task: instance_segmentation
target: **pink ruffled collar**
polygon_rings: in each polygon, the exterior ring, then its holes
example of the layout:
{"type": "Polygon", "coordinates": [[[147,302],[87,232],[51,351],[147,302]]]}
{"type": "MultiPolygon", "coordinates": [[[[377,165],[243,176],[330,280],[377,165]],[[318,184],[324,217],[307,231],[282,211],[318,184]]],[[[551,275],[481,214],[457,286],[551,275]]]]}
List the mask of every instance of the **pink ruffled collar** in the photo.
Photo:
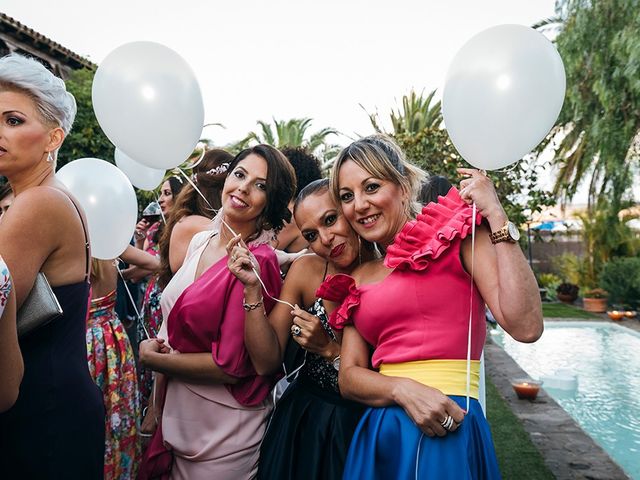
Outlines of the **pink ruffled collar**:
{"type": "MultiPolygon", "coordinates": [[[[472,213],[472,207],[466,204],[461,198],[457,189],[452,187],[445,197],[440,196],[437,203],[430,203],[426,205],[416,219],[407,223],[397,235],[392,244],[388,247],[384,262],[385,266],[389,268],[420,270],[426,269],[431,262],[435,260],[447,250],[455,238],[464,239],[469,233],[473,224],[472,213]]],[[[481,222],[482,217],[478,212],[475,220],[477,225],[481,222]]]]}

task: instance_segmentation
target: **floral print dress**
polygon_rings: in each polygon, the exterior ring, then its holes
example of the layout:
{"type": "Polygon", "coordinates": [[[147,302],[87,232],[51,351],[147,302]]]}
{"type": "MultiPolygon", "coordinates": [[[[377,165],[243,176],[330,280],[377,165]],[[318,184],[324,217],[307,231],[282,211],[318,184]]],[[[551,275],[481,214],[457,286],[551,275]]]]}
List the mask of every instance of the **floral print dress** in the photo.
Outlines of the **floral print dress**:
{"type": "Polygon", "coordinates": [[[86,336],[89,370],[95,382],[102,391],[106,414],[104,479],[108,480],[113,479],[134,479],[140,450],[137,436],[140,420],[140,412],[135,361],[131,344],[124,328],[115,311],[116,290],[105,296],[91,300],[86,336]]]}
{"type": "MultiPolygon", "coordinates": [[[[137,338],[139,342],[148,338],[153,338],[157,336],[162,322],[162,314],[160,306],[161,290],[158,284],[158,278],[156,274],[152,274],[149,278],[145,291],[142,306],[142,321],[137,324],[137,338]]],[[[147,407],[153,385],[153,372],[141,366],[138,371],[139,378],[140,397],[141,409],[147,407]]],[[[148,248],[145,250],[152,255],[158,255],[159,249],[157,242],[153,239],[160,235],[156,233],[160,227],[160,222],[156,222],[149,229],[147,233],[147,238],[148,248]]]]}
{"type": "Polygon", "coordinates": [[[4,310],[7,304],[12,287],[11,281],[8,268],[1,256],[0,259],[0,316],[2,316],[4,310]]]}

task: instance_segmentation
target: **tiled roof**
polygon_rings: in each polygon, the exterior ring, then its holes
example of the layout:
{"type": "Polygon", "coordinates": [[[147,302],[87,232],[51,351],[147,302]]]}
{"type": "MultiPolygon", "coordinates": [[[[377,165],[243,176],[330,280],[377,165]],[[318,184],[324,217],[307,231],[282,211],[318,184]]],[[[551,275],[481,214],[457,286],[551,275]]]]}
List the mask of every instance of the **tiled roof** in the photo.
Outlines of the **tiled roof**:
{"type": "Polygon", "coordinates": [[[95,69],[96,65],[87,59],[64,47],[45,36],[26,26],[9,16],[0,12],[0,32],[6,33],[25,43],[32,43],[33,46],[44,51],[61,62],[66,64],[73,68],[80,68],[85,67],[95,69]]]}

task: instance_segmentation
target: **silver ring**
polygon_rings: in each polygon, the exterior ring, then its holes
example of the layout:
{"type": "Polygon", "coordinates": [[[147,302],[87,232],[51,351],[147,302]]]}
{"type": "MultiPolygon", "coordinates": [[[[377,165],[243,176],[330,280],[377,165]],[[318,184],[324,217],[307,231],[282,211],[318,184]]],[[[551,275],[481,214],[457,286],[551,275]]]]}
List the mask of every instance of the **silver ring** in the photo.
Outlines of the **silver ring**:
{"type": "Polygon", "coordinates": [[[231,257],[232,262],[235,262],[237,257],[236,256],[234,253],[231,257]]]}
{"type": "Polygon", "coordinates": [[[441,422],[440,422],[442,426],[445,430],[450,431],[453,426],[454,422],[454,421],[451,415],[447,415],[447,417],[441,422]]]}
{"type": "Polygon", "coordinates": [[[300,336],[302,330],[301,329],[298,325],[294,324],[291,328],[291,334],[294,336],[300,336]]]}

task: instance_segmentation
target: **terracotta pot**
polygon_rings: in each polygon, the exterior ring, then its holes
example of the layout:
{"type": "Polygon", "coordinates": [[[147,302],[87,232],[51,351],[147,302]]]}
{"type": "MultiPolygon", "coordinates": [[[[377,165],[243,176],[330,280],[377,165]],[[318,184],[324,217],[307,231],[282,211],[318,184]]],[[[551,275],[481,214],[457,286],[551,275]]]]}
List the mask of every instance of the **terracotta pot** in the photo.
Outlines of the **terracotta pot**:
{"type": "Polygon", "coordinates": [[[607,298],[583,298],[583,307],[585,311],[597,313],[602,313],[606,312],[607,304],[607,298]]]}
{"type": "Polygon", "coordinates": [[[557,293],[557,299],[562,302],[568,304],[573,304],[577,298],[577,295],[573,295],[564,293],[557,293]]]}

